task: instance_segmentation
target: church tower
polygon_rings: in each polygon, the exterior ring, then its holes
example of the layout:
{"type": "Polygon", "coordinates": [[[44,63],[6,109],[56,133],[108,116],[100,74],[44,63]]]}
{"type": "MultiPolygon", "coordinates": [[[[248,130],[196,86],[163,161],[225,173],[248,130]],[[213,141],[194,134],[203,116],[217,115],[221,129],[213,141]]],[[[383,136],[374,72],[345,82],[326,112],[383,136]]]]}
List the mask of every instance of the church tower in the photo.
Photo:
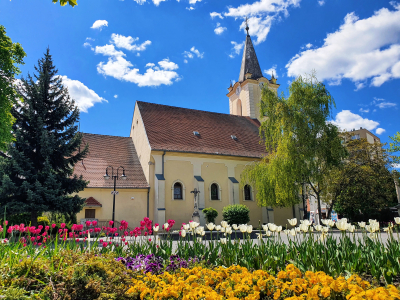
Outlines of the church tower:
{"type": "Polygon", "coordinates": [[[230,114],[250,117],[261,121],[259,110],[260,110],[259,105],[260,105],[262,88],[265,86],[277,92],[279,84],[276,84],[276,80],[272,73],[272,78],[269,80],[263,76],[250,36],[248,32],[249,28],[246,21],[246,28],[247,34],[244,47],[239,79],[233,86],[231,85],[228,89],[229,91],[227,95],[229,99],[230,114]]]}

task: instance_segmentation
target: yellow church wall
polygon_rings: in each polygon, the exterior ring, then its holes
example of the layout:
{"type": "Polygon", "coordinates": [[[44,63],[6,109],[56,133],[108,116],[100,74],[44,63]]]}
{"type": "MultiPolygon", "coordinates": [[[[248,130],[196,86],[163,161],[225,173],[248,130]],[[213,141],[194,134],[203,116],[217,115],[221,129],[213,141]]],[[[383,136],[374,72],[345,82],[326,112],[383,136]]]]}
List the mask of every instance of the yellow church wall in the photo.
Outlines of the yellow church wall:
{"type": "Polygon", "coordinates": [[[274,214],[274,223],[278,225],[283,226],[289,225],[288,221],[286,220],[294,218],[293,214],[293,210],[292,207],[286,208],[287,207],[283,208],[273,208],[274,214]]]}
{"type": "Polygon", "coordinates": [[[177,225],[175,225],[174,229],[179,229],[182,223],[188,223],[193,212],[193,194],[189,193],[194,189],[193,182],[194,177],[193,172],[193,166],[190,161],[172,160],[166,160],[164,166],[165,174],[164,172],[165,182],[165,198],[166,220],[171,219],[175,220],[177,225]],[[179,181],[183,186],[183,200],[177,200],[173,199],[173,186],[176,181],[179,181]]]}
{"type": "MultiPolygon", "coordinates": [[[[119,221],[124,220],[128,222],[130,229],[140,225],[139,222],[146,216],[147,206],[147,189],[117,189],[120,193],[115,196],[115,220],[119,221]]],[[[85,209],[96,209],[94,217],[100,221],[108,221],[112,219],[113,194],[112,196],[111,193],[112,189],[100,188],[87,188],[80,192],[79,191],[79,196],[86,198],[92,197],[102,204],[102,207],[84,207],[77,215],[77,221],[80,222],[80,219],[85,219],[85,209]]]]}
{"type": "Polygon", "coordinates": [[[149,162],[151,159],[151,148],[148,140],[143,122],[137,104],[136,104],[131,126],[130,136],[132,139],[140,162],[145,176],[148,183],[150,179],[150,167],[149,162]]]}
{"type": "MultiPolygon", "coordinates": [[[[244,191],[243,187],[238,188],[240,192],[239,195],[239,203],[248,206],[250,210],[249,216],[251,221],[248,223],[254,226],[259,226],[259,220],[263,225],[262,212],[261,207],[257,205],[256,196],[256,192],[251,185],[251,193],[252,199],[251,201],[247,200],[244,200],[244,191]]],[[[235,171],[236,176],[235,176],[239,181],[240,179],[240,175],[245,167],[245,165],[241,164],[240,164],[236,166],[235,171]]]]}
{"type": "Polygon", "coordinates": [[[229,205],[228,184],[228,171],[226,165],[223,163],[217,163],[209,162],[205,161],[201,167],[201,171],[202,177],[204,181],[205,197],[205,208],[212,207],[218,211],[218,216],[215,223],[220,223],[222,220],[222,210],[225,206],[229,205]],[[219,194],[219,200],[211,200],[211,183],[217,183],[220,189],[219,194]]]}

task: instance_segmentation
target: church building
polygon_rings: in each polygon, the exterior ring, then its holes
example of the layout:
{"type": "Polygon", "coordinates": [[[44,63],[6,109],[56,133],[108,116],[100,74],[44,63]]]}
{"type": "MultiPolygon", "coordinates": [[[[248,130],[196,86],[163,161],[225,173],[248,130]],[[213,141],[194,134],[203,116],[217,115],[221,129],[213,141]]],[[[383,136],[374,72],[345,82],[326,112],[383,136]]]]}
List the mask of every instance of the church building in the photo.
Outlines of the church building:
{"type": "Polygon", "coordinates": [[[229,114],[216,113],[137,101],[135,107],[129,137],[122,137],[83,133],[83,143],[89,143],[89,154],[83,161],[75,166],[74,173],[90,182],[85,190],[80,192],[80,196],[87,198],[85,206],[77,216],[78,222],[88,219],[96,219],[101,222],[111,220],[113,212],[113,197],[115,197],[115,219],[117,223],[123,220],[129,221],[131,227],[138,226],[140,220],[147,216],[156,223],[164,224],[168,219],[173,219],[179,224],[191,221],[195,203],[193,190],[199,191],[197,198],[200,221],[204,226],[205,221],[201,210],[207,207],[214,207],[218,212],[217,224],[222,220],[222,208],[230,204],[244,204],[250,208],[250,224],[256,226],[260,223],[274,222],[280,225],[287,225],[287,219],[299,216],[299,208],[281,208],[261,207],[257,205],[256,192],[250,184],[240,185],[241,173],[245,166],[261,159],[265,154],[265,145],[260,143],[259,130],[261,118],[259,111],[262,87],[267,87],[277,92],[278,86],[274,77],[267,79],[263,75],[250,37],[247,33],[238,82],[228,88],[229,114]],[[113,192],[115,182],[117,194],[113,192]]]}

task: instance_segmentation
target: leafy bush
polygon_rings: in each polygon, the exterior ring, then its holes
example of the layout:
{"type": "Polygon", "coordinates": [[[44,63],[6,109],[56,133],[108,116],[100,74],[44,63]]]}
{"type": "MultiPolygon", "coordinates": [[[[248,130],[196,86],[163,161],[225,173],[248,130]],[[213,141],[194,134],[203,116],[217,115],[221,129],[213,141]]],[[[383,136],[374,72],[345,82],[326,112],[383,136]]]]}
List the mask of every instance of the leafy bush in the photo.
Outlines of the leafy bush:
{"type": "Polygon", "coordinates": [[[223,208],[222,214],[223,216],[224,221],[228,222],[229,225],[236,224],[246,224],[250,221],[249,214],[250,211],[248,207],[244,205],[240,204],[236,204],[232,205],[229,205],[223,208]]]}
{"type": "Polygon", "coordinates": [[[205,208],[201,211],[203,212],[208,223],[215,223],[215,219],[217,218],[218,214],[217,210],[211,207],[207,208],[205,208]]]}
{"type": "Polygon", "coordinates": [[[26,299],[22,296],[28,296],[33,292],[39,295],[38,299],[67,299],[71,300],[112,299],[128,299],[133,298],[124,294],[131,283],[132,271],[128,270],[121,262],[116,261],[112,255],[98,255],[86,253],[82,253],[66,250],[59,253],[53,257],[40,256],[35,260],[31,257],[25,257],[11,268],[7,265],[1,266],[0,273],[7,275],[0,278],[0,285],[4,293],[8,290],[7,294],[18,294],[18,298],[13,299],[26,299]],[[21,295],[21,290],[25,290],[25,295],[21,295]]]}
{"type": "Polygon", "coordinates": [[[37,218],[38,225],[47,226],[51,225],[50,224],[50,221],[49,220],[46,216],[42,216],[37,218]]]}

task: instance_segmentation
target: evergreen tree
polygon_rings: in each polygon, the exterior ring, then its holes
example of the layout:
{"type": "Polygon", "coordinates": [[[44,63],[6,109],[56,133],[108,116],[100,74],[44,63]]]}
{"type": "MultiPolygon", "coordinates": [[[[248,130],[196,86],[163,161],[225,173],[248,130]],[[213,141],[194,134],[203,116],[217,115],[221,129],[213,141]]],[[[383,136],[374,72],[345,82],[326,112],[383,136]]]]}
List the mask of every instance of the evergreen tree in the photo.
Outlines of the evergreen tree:
{"type": "Polygon", "coordinates": [[[47,53],[38,61],[38,65],[35,69],[37,73],[32,78],[29,74],[27,79],[22,79],[22,84],[16,89],[24,99],[13,108],[12,113],[16,121],[13,127],[15,142],[8,150],[7,157],[3,163],[0,181],[0,208],[2,212],[6,206],[7,212],[13,214],[27,212],[31,213],[31,224],[36,226],[38,212],[61,212],[76,213],[81,210],[85,199],[73,194],[83,190],[87,184],[81,177],[73,176],[73,168],[76,163],[84,158],[89,150],[87,144],[83,151],[78,151],[82,140],[82,135],[78,132],[77,123],[79,119],[79,110],[74,100],[70,98],[67,88],[64,87],[55,67],[48,49],[47,53]]]}

